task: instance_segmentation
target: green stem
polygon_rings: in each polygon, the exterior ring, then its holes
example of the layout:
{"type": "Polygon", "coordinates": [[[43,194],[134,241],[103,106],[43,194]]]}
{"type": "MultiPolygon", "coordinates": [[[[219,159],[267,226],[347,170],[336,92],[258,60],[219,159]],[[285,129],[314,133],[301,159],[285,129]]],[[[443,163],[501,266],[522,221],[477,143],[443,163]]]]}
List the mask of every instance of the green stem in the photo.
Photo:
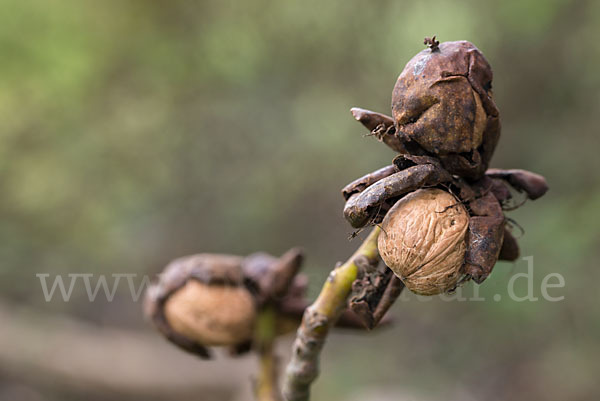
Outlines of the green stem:
{"type": "Polygon", "coordinates": [[[319,356],[329,331],[346,307],[346,302],[352,288],[352,284],[357,278],[359,267],[365,264],[377,264],[379,255],[377,245],[377,239],[381,228],[375,227],[358,249],[346,262],[331,272],[315,302],[305,310],[302,323],[297,332],[297,336],[293,346],[292,357],[287,367],[283,387],[283,396],[286,401],[308,401],[311,383],[319,376],[319,356]]]}
{"type": "Polygon", "coordinates": [[[274,349],[275,347],[275,340],[277,332],[277,319],[276,312],[273,307],[267,306],[258,316],[257,324],[255,334],[255,340],[258,352],[260,366],[259,369],[259,376],[256,385],[256,397],[258,401],[281,401],[281,397],[278,389],[277,360],[274,349]]]}

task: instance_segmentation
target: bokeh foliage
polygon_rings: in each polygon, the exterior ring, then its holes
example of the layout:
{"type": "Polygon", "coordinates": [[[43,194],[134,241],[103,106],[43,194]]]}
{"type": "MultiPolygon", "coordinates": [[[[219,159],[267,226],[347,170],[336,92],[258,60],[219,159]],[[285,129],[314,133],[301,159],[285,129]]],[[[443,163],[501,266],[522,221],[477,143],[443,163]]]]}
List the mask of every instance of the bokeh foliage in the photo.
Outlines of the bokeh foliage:
{"type": "Polygon", "coordinates": [[[600,165],[598,132],[600,47],[600,2],[591,0],[449,1],[224,1],[5,1],[0,5],[0,244],[0,287],[4,298],[117,324],[140,325],[139,305],[97,307],[88,303],[44,305],[35,273],[155,273],[173,257],[204,251],[245,254],[260,249],[278,254],[296,243],[305,246],[314,292],[335,262],[346,257],[358,243],[346,240],[351,230],[341,217],[342,199],[338,189],[351,180],[389,162],[394,155],[364,133],[347,112],[354,105],[388,113],[391,89],[405,62],[422,48],[422,37],[436,34],[440,40],[470,39],[483,51],[495,70],[494,91],[502,114],[503,135],[492,166],[506,168],[526,168],[546,175],[552,190],[546,197],[510,215],[527,231],[521,240],[523,255],[535,255],[536,289],[546,274],[559,271],[566,279],[564,302],[492,302],[491,295],[504,291],[511,274],[525,269],[526,263],[500,264],[481,290],[488,302],[409,302],[395,307],[400,326],[369,338],[339,337],[325,354],[324,370],[327,374],[315,391],[323,397],[343,397],[369,384],[395,385],[434,396],[450,392],[488,399],[588,399],[597,387],[598,362],[589,358],[599,352],[600,322],[595,297],[600,251],[600,165]],[[365,373],[364,360],[374,367],[365,373]]]}

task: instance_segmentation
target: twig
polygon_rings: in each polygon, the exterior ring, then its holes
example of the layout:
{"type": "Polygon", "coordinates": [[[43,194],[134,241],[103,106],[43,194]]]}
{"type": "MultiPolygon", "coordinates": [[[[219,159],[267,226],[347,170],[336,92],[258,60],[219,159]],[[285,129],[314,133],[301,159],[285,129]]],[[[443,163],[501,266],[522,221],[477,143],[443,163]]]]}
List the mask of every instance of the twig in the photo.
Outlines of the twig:
{"type": "Polygon", "coordinates": [[[373,314],[373,318],[374,326],[378,325],[389,309],[396,300],[401,293],[404,288],[404,284],[397,276],[393,274],[373,314]]]}
{"type": "Polygon", "coordinates": [[[275,354],[274,347],[276,332],[276,321],[277,317],[274,308],[268,306],[265,310],[261,311],[257,322],[255,338],[260,364],[258,377],[255,390],[257,401],[281,401],[281,397],[279,391],[277,368],[277,358],[275,354]]]}
{"type": "Polygon", "coordinates": [[[307,401],[309,397],[311,384],[317,377],[319,373],[319,356],[329,331],[346,307],[347,298],[351,292],[352,284],[357,277],[359,266],[365,263],[378,263],[377,237],[382,229],[375,227],[356,252],[343,264],[332,271],[322,288],[321,292],[315,302],[305,310],[302,323],[298,330],[296,339],[293,346],[292,356],[286,370],[283,388],[284,399],[288,401],[307,401]]]}

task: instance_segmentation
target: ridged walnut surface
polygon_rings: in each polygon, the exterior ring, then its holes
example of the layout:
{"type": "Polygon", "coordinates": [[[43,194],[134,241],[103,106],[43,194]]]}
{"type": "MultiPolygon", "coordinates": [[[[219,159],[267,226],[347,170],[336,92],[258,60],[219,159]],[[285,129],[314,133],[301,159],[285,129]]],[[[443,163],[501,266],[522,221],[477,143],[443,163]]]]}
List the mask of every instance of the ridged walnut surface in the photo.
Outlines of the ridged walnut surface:
{"type": "Polygon", "coordinates": [[[445,292],[455,287],[461,275],[461,268],[464,263],[466,246],[465,237],[468,228],[469,218],[467,211],[457,199],[447,192],[439,189],[421,189],[406,196],[396,203],[386,216],[382,224],[382,232],[378,240],[378,245],[381,256],[384,261],[412,292],[422,295],[433,295],[445,292]]]}

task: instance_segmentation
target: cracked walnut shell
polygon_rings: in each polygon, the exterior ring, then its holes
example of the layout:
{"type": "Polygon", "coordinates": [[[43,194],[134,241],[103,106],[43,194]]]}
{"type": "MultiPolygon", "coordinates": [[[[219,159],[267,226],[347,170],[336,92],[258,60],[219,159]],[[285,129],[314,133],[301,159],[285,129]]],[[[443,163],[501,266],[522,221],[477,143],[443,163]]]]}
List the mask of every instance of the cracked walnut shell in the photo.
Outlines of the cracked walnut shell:
{"type": "Polygon", "coordinates": [[[462,275],[461,269],[465,260],[466,243],[465,239],[469,223],[469,216],[464,206],[451,194],[440,189],[420,189],[400,199],[385,216],[382,225],[382,231],[378,240],[378,247],[383,261],[404,283],[412,291],[420,295],[434,295],[454,289],[462,275]]]}

